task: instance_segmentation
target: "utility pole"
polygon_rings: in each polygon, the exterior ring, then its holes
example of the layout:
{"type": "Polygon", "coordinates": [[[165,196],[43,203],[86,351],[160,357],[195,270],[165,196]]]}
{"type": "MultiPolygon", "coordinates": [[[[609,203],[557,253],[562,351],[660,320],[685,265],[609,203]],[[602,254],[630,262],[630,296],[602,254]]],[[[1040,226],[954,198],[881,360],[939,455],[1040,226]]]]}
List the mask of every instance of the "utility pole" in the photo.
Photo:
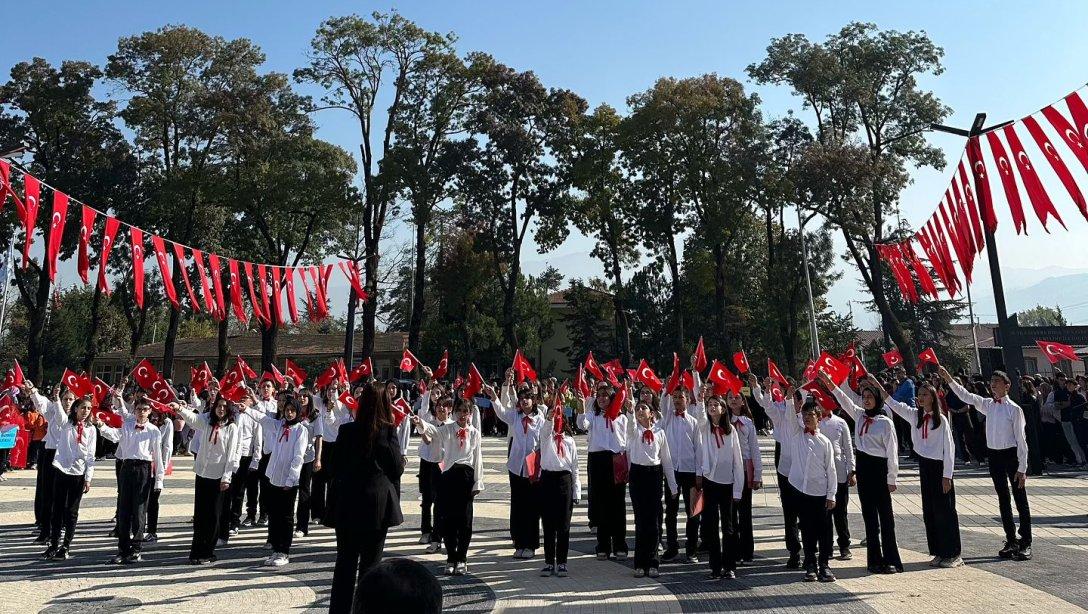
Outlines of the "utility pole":
{"type": "Polygon", "coordinates": [[[808,296],[810,322],[810,334],[812,345],[811,349],[812,353],[811,357],[815,358],[821,355],[816,318],[809,265],[807,246],[804,235],[804,225],[809,220],[803,219],[800,208],[798,206],[799,239],[802,250],[803,265],[805,273],[805,277],[808,296]]]}

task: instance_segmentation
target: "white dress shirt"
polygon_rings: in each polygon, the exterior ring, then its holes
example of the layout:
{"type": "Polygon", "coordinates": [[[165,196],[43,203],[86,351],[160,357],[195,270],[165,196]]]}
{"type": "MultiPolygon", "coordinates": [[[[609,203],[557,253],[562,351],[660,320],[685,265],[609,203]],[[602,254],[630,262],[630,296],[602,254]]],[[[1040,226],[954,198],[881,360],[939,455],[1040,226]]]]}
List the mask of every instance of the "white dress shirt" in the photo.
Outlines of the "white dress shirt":
{"type": "Polygon", "coordinates": [[[47,421],[47,431],[44,440],[44,445],[46,449],[56,450],[57,446],[57,439],[60,432],[60,426],[59,421],[49,419],[48,415],[52,412],[60,411],[60,415],[64,416],[65,414],[59,403],[48,399],[35,390],[30,393],[31,401],[35,408],[47,421]],[[57,405],[51,409],[50,405],[57,405]]]}
{"type": "MultiPolygon", "coordinates": [[[[412,429],[411,422],[409,418],[409,416],[404,416],[399,425],[395,425],[396,433],[402,457],[407,457],[410,451],[411,433],[412,429]]],[[[394,415],[394,420],[397,418],[394,415]]]]}
{"type": "Polygon", "coordinates": [[[775,441],[779,443],[779,458],[776,469],[778,474],[788,478],[792,465],[792,453],[791,446],[787,445],[787,440],[784,425],[780,425],[779,422],[786,419],[786,409],[785,402],[774,403],[770,394],[765,394],[757,383],[751,390],[752,396],[756,401],[766,412],[774,424],[773,434],[775,441]]]}
{"type": "Polygon", "coordinates": [[[305,420],[301,422],[307,431],[307,446],[303,458],[303,464],[309,463],[314,461],[316,457],[316,449],[315,445],[316,437],[316,428],[317,422],[313,420],[305,420]]]}
{"type": "Polygon", "coordinates": [[[987,448],[994,450],[1003,450],[1015,447],[1017,451],[1018,465],[1018,473],[1027,473],[1028,452],[1025,433],[1025,421],[1022,409],[1014,402],[1006,396],[999,401],[968,392],[958,382],[952,381],[949,385],[950,389],[964,402],[975,407],[985,418],[985,429],[987,448]]]}
{"type": "Polygon", "coordinates": [[[847,483],[850,473],[855,471],[855,457],[849,424],[842,418],[833,414],[828,414],[820,418],[819,429],[831,442],[834,450],[838,484],[847,483]]]}
{"type": "Polygon", "coordinates": [[[598,414],[595,410],[596,404],[594,399],[587,399],[586,403],[585,412],[578,415],[577,422],[579,428],[588,432],[588,452],[607,451],[619,453],[627,448],[626,433],[627,434],[629,415],[622,413],[613,421],[607,419],[604,411],[598,414]]]}
{"type": "Polygon", "coordinates": [[[627,436],[628,445],[627,449],[629,462],[634,465],[654,467],[661,466],[671,495],[675,497],[678,493],[678,487],[666,436],[662,430],[653,425],[647,430],[633,418],[628,421],[629,426],[627,436]]]}
{"type": "Polygon", "coordinates": [[[932,417],[928,413],[922,428],[917,426],[919,408],[915,407],[896,400],[889,396],[885,403],[885,408],[897,414],[910,424],[913,448],[918,455],[924,458],[943,462],[943,477],[949,479],[953,477],[955,461],[955,452],[950,420],[947,416],[941,416],[940,426],[935,428],[932,417]]]}
{"type": "Polygon", "coordinates": [[[55,468],[68,475],[83,475],[87,481],[91,481],[94,472],[95,452],[97,433],[95,427],[88,423],[72,424],[59,403],[49,403],[46,407],[46,417],[50,429],[55,429],[56,454],[52,463],[55,468]]]}
{"type": "Polygon", "coordinates": [[[270,456],[264,473],[273,486],[281,488],[297,487],[309,438],[307,428],[301,421],[289,426],[284,420],[267,415],[260,419],[266,433],[271,433],[271,437],[265,441],[265,450],[270,456]]]}
{"type": "Polygon", "coordinates": [[[865,414],[865,409],[840,387],[832,387],[831,391],[841,407],[855,422],[855,444],[857,450],[868,455],[887,459],[887,485],[896,485],[898,469],[898,449],[897,436],[893,421],[883,413],[871,418],[865,414]]]}
{"type": "Polygon", "coordinates": [[[338,400],[334,400],[332,408],[328,408],[320,396],[314,396],[314,405],[319,417],[317,421],[319,425],[316,431],[323,441],[329,443],[336,443],[339,427],[343,424],[353,422],[353,417],[349,409],[338,400]]]}
{"type": "Polygon", "coordinates": [[[830,501],[835,501],[838,485],[834,451],[831,441],[817,429],[814,433],[809,433],[803,428],[801,416],[787,408],[785,401],[781,403],[785,411],[781,425],[792,451],[793,462],[789,476],[789,484],[804,494],[812,496],[820,496],[830,501]]]}
{"type": "Polygon", "coordinates": [[[219,480],[224,483],[230,483],[233,474],[238,468],[241,456],[239,445],[238,428],[236,422],[213,427],[208,423],[209,413],[197,414],[185,407],[178,407],[178,413],[195,432],[194,437],[202,440],[194,462],[193,469],[198,476],[208,479],[219,480]]]}
{"type": "MultiPolygon", "coordinates": [[[[161,458],[163,464],[164,474],[170,466],[170,462],[173,452],[173,446],[174,434],[173,421],[168,415],[159,429],[161,434],[160,445],[161,458]]],[[[161,490],[164,484],[164,481],[156,487],[161,490]]]]}
{"type": "Polygon", "coordinates": [[[119,460],[138,460],[151,462],[155,489],[161,489],[165,468],[161,453],[162,434],[158,427],[148,421],[139,426],[133,416],[125,417],[121,427],[117,428],[102,424],[98,427],[100,434],[106,439],[119,444],[114,457],[119,460]]]}
{"type": "Polygon", "coordinates": [[[569,472],[572,476],[572,501],[578,502],[581,498],[581,489],[578,468],[577,445],[574,437],[566,434],[562,435],[562,454],[559,453],[559,447],[556,443],[556,435],[551,431],[547,431],[540,440],[540,466],[542,470],[557,472],[569,472]]]}
{"type": "Polygon", "coordinates": [[[498,400],[493,400],[492,404],[499,419],[508,425],[508,431],[512,438],[508,458],[507,467],[509,472],[520,477],[527,477],[525,458],[538,449],[541,430],[546,422],[544,416],[534,410],[531,414],[525,415],[515,406],[508,409],[498,400]]]}
{"type": "Polygon", "coordinates": [[[742,450],[743,445],[737,429],[732,427],[727,435],[722,429],[716,432],[709,422],[703,422],[700,427],[699,434],[701,454],[701,465],[698,475],[717,484],[724,485],[732,485],[733,498],[738,500],[742,497],[746,479],[742,450]]]}
{"type": "Polygon", "coordinates": [[[697,473],[700,468],[700,462],[698,454],[699,436],[699,425],[705,418],[705,412],[700,404],[688,404],[682,415],[677,416],[671,395],[663,395],[661,402],[662,421],[658,424],[665,433],[676,472],[685,473],[697,473]]]}
{"type": "Polygon", "coordinates": [[[483,477],[481,432],[477,426],[479,412],[476,408],[473,413],[474,419],[462,428],[455,421],[438,427],[426,422],[421,423],[424,433],[436,443],[441,451],[440,467],[444,473],[457,464],[465,465],[473,468],[475,480],[473,490],[482,492],[484,484],[483,477]],[[459,436],[460,431],[464,431],[464,442],[459,436]]]}
{"type": "Polygon", "coordinates": [[[762,482],[762,460],[759,446],[757,430],[752,419],[745,415],[730,415],[731,423],[738,436],[743,461],[747,479],[751,481],[762,482]]]}

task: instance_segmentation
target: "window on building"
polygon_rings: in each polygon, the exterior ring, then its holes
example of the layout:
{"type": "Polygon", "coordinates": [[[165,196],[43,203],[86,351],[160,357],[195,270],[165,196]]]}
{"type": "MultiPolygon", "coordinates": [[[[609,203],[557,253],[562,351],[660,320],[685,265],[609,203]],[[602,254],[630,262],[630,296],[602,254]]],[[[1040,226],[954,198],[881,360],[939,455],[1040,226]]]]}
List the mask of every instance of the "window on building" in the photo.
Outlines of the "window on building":
{"type": "Polygon", "coordinates": [[[1038,359],[1034,357],[1024,357],[1025,369],[1025,374],[1032,374],[1039,373],[1038,364],[1038,359]]]}
{"type": "Polygon", "coordinates": [[[1062,372],[1067,375],[1071,375],[1073,372],[1072,365],[1071,361],[1062,359],[1057,363],[1056,368],[1062,372]]]}

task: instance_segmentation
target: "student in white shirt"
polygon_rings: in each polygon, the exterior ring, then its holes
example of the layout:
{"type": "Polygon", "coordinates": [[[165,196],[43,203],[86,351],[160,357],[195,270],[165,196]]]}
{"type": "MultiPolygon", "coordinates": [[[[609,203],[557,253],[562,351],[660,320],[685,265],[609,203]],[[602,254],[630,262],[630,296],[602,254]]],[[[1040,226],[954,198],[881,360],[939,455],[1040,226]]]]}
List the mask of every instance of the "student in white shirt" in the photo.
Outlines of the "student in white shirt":
{"type": "Polygon", "coordinates": [[[852,560],[851,541],[848,518],[849,489],[857,484],[855,473],[855,457],[850,425],[842,418],[829,409],[821,407],[820,432],[831,441],[835,455],[835,461],[838,484],[836,495],[836,504],[832,514],[834,531],[838,534],[839,560],[852,560]]]}
{"type": "Polygon", "coordinates": [[[1032,556],[1031,516],[1026,490],[1028,451],[1025,432],[1025,420],[1023,410],[1007,396],[1011,382],[1003,371],[993,371],[990,382],[993,397],[989,398],[970,393],[954,380],[946,369],[939,367],[940,374],[954,394],[966,403],[975,407],[985,418],[985,434],[988,451],[990,475],[999,500],[999,510],[1006,537],[1006,543],[999,553],[1000,558],[1012,558],[1016,560],[1030,560],[1032,556]],[[1020,523],[1018,540],[1010,499],[1014,499],[1020,523]]]}
{"type": "Polygon", "coordinates": [[[151,407],[147,400],[140,400],[135,405],[132,413],[126,415],[120,428],[108,426],[96,417],[91,421],[98,427],[100,436],[118,443],[116,457],[121,463],[118,485],[119,497],[117,524],[118,552],[110,561],[115,564],[129,564],[141,561],[141,540],[143,536],[147,502],[152,489],[161,488],[165,468],[161,451],[162,437],[160,429],[149,422],[151,407]]]}
{"type": "Polygon", "coordinates": [[[702,528],[703,542],[710,552],[711,579],[734,578],[738,553],[738,543],[733,508],[742,499],[746,478],[739,433],[726,414],[726,401],[721,397],[710,393],[708,388],[705,402],[706,419],[700,426],[699,443],[701,461],[696,484],[703,494],[702,528]]]}
{"type": "Polygon", "coordinates": [[[260,420],[266,431],[272,434],[264,443],[263,451],[267,451],[268,459],[265,469],[267,491],[265,495],[269,518],[268,533],[273,553],[263,562],[267,566],[279,567],[288,564],[293,534],[293,518],[299,482],[308,441],[308,429],[301,422],[301,408],[296,395],[288,393],[284,395],[280,418],[265,414],[260,420]]]}
{"type": "Polygon", "coordinates": [[[656,578],[659,574],[659,561],[657,556],[662,520],[662,495],[663,477],[668,486],[667,497],[676,498],[679,494],[667,438],[664,432],[653,423],[654,409],[650,404],[641,401],[635,406],[634,419],[628,419],[627,439],[630,468],[629,476],[632,505],[635,519],[635,539],[634,576],[656,578]]]}
{"type": "MultiPolygon", "coordinates": [[[[483,489],[483,469],[479,410],[473,401],[468,399],[458,399],[454,422],[438,426],[422,421],[418,416],[412,416],[411,421],[426,443],[436,442],[441,452],[442,475],[441,494],[445,524],[442,530],[447,552],[447,564],[444,571],[448,575],[464,575],[467,571],[467,552],[472,536],[473,500],[483,489]]],[[[495,404],[499,397],[491,386],[484,386],[483,391],[495,404]]]]}
{"type": "Polygon", "coordinates": [[[950,568],[962,565],[960,536],[953,480],[955,453],[950,419],[942,415],[936,390],[928,383],[919,384],[916,391],[916,407],[896,400],[886,393],[875,378],[870,377],[870,383],[879,388],[885,400],[885,407],[910,424],[914,452],[919,456],[919,471],[924,525],[929,553],[933,556],[929,566],[950,568]]]}
{"type": "Polygon", "coordinates": [[[318,415],[317,425],[315,431],[318,437],[316,444],[317,456],[315,460],[312,483],[311,504],[313,521],[331,528],[335,523],[335,500],[334,485],[330,478],[334,473],[334,455],[339,427],[343,424],[354,421],[350,410],[338,400],[342,390],[339,382],[334,381],[325,387],[319,396],[314,398],[314,405],[318,415]]]}
{"type": "MultiPolygon", "coordinates": [[[[699,440],[699,425],[705,415],[700,401],[696,403],[690,391],[679,385],[672,393],[663,397],[660,426],[667,438],[675,472],[675,478],[684,504],[685,520],[685,552],[688,563],[697,563],[700,518],[691,516],[691,491],[694,486],[699,468],[698,448],[699,440]]],[[[679,553],[677,526],[680,498],[666,498],[665,521],[666,549],[661,559],[667,562],[673,560],[679,553]]]]}
{"type": "MultiPolygon", "coordinates": [[[[421,441],[417,448],[420,459],[420,468],[418,477],[422,511],[420,544],[427,544],[426,552],[430,554],[440,552],[442,545],[442,510],[440,498],[440,481],[442,472],[439,464],[441,450],[435,442],[426,443],[421,441]]],[[[418,416],[423,420],[436,427],[441,427],[452,422],[451,417],[454,405],[453,397],[441,395],[441,391],[433,383],[422,396],[418,416]]]]}
{"type": "MultiPolygon", "coordinates": [[[[410,420],[405,420],[403,414],[398,410],[397,400],[407,396],[401,389],[398,381],[391,378],[385,381],[385,392],[389,403],[394,412],[394,426],[400,447],[403,465],[407,465],[407,458],[410,446],[412,426],[410,420]]],[[[358,386],[352,391],[356,399],[361,398],[362,386],[358,386]]],[[[400,478],[394,481],[396,492],[400,497],[401,489],[400,478]]]]}
{"type": "Polygon", "coordinates": [[[539,575],[567,577],[567,562],[570,529],[573,505],[581,499],[581,488],[578,472],[578,453],[575,438],[567,433],[561,402],[557,408],[552,410],[540,439],[540,480],[539,484],[544,543],[545,565],[539,575]]]}
{"type": "MultiPolygon", "coordinates": [[[[43,554],[44,559],[63,560],[68,558],[76,526],[82,496],[90,490],[94,471],[95,451],[97,433],[90,421],[92,402],[88,397],[74,401],[68,411],[64,411],[59,397],[55,392],[53,401],[44,405],[44,415],[54,436],[56,451],[52,464],[55,470],[50,523],[49,547],[43,554]],[[64,533],[63,544],[59,538],[63,527],[64,533]]],[[[23,391],[40,402],[44,398],[37,394],[32,384],[28,382],[23,391]]]]}
{"type": "MultiPolygon", "coordinates": [[[[884,403],[879,390],[866,380],[861,381],[861,397],[834,384],[826,373],[818,371],[817,378],[824,387],[831,392],[841,407],[855,422],[856,467],[858,495],[865,527],[867,555],[867,569],[872,573],[891,574],[903,572],[903,566],[897,544],[891,494],[897,489],[898,460],[897,434],[892,419],[883,412],[884,403]]],[[[848,386],[849,378],[842,385],[848,386]]]]}
{"type": "Polygon", "coordinates": [[[226,495],[240,459],[238,429],[235,420],[235,405],[218,395],[212,402],[210,410],[199,415],[189,408],[177,404],[176,411],[195,432],[194,437],[200,438],[201,443],[194,462],[195,484],[193,534],[189,557],[190,564],[203,565],[216,560],[215,552],[219,531],[219,524],[224,515],[226,495]]]}
{"type": "MultiPolygon", "coordinates": [[[[174,448],[174,438],[175,434],[174,423],[170,416],[158,411],[153,411],[149,421],[160,429],[161,437],[161,445],[160,449],[164,467],[164,475],[170,471],[170,463],[174,448]]],[[[165,480],[154,487],[150,493],[147,506],[147,513],[146,534],[144,538],[145,543],[157,543],[157,531],[159,512],[159,501],[165,480]]]]}
{"type": "MultiPolygon", "coordinates": [[[[799,530],[799,513],[797,507],[797,494],[788,479],[791,468],[790,448],[784,444],[786,433],[776,422],[774,426],[776,477],[780,498],[784,522],[785,543],[789,554],[786,569],[799,569],[801,565],[800,553],[802,549],[799,530]]],[[[752,396],[774,422],[772,391],[774,383],[769,377],[763,381],[767,392],[756,383],[750,383],[752,396]]]]}
{"type": "Polygon", "coordinates": [[[588,454],[589,498],[593,503],[589,511],[596,517],[590,521],[596,528],[596,555],[599,561],[613,558],[624,561],[628,556],[629,549],[626,540],[626,483],[617,484],[615,478],[615,458],[625,452],[628,443],[626,435],[629,417],[621,411],[612,420],[607,411],[613,402],[622,403],[626,396],[624,391],[613,392],[611,385],[607,382],[598,382],[594,398],[588,399],[578,395],[578,428],[588,432],[588,454]]]}
{"type": "Polygon", "coordinates": [[[73,392],[67,389],[55,400],[47,399],[29,386],[29,397],[35,408],[47,422],[47,431],[44,440],[44,447],[38,460],[34,504],[39,531],[34,543],[45,544],[51,535],[51,525],[54,484],[56,476],[56,470],[53,464],[57,448],[57,438],[60,431],[61,423],[48,420],[50,411],[49,404],[56,403],[60,407],[51,409],[54,413],[58,411],[60,416],[67,416],[76,398],[73,392]]]}
{"type": "Polygon", "coordinates": [[[313,396],[304,387],[296,392],[300,407],[300,423],[306,428],[307,445],[303,459],[303,464],[299,480],[297,505],[294,538],[307,537],[310,523],[313,468],[316,456],[315,441],[316,437],[317,415],[314,409],[313,396]]]}
{"type": "Polygon", "coordinates": [[[752,501],[753,491],[762,488],[762,461],[756,428],[746,400],[742,395],[726,392],[725,403],[729,411],[728,419],[738,436],[744,469],[743,492],[740,500],[732,506],[737,548],[734,562],[747,564],[752,562],[754,555],[754,532],[752,516],[752,501]]]}
{"type": "MultiPolygon", "coordinates": [[[[509,526],[514,548],[514,559],[533,559],[540,542],[540,505],[538,488],[527,473],[525,457],[538,449],[541,432],[546,421],[543,415],[537,412],[537,402],[534,394],[528,388],[517,391],[515,406],[506,406],[499,402],[495,407],[496,416],[507,425],[511,437],[507,465],[510,488],[509,526]]],[[[514,385],[514,369],[507,369],[504,390],[512,389],[514,385]]]]}

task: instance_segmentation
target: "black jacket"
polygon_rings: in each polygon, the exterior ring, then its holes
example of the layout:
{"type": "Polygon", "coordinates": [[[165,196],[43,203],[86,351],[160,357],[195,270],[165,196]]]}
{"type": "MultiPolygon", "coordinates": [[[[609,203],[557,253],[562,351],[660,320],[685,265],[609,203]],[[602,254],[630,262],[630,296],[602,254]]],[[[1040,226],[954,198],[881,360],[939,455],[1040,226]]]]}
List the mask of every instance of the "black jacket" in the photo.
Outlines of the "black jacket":
{"type": "Polygon", "coordinates": [[[399,483],[404,468],[399,441],[393,426],[382,427],[378,432],[368,455],[364,453],[364,432],[362,423],[352,422],[340,426],[334,452],[335,458],[333,479],[337,498],[336,509],[336,526],[340,529],[355,529],[361,531],[375,531],[403,524],[399,496],[394,483],[399,483]]]}

